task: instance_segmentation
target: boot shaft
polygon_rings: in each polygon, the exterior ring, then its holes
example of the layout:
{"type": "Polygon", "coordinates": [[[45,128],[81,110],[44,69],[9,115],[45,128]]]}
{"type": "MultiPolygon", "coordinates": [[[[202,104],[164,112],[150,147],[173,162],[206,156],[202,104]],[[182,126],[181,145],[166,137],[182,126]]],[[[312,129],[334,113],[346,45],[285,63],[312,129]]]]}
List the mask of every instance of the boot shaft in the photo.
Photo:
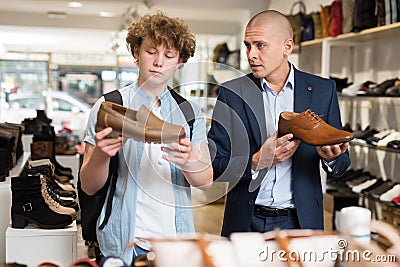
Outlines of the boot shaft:
{"type": "Polygon", "coordinates": [[[40,176],[38,175],[22,175],[20,176],[12,177],[11,180],[11,190],[14,191],[22,191],[29,190],[33,191],[37,190],[39,193],[41,188],[41,183],[40,176]]]}
{"type": "Polygon", "coordinates": [[[32,160],[47,159],[51,159],[53,156],[53,147],[54,143],[50,141],[36,141],[31,143],[31,158],[32,160]]]}

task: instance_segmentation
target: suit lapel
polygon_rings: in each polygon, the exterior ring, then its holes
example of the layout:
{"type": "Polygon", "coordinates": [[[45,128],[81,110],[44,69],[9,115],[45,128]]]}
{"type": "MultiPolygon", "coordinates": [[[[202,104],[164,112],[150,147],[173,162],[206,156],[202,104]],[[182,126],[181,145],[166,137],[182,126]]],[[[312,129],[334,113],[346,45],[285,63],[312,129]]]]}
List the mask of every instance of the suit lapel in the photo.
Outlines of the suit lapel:
{"type": "Polygon", "coordinates": [[[301,72],[296,69],[294,69],[295,80],[294,101],[294,112],[300,113],[311,107],[312,98],[313,94],[313,85],[309,82],[307,77],[304,76],[301,72]]]}
{"type": "Polygon", "coordinates": [[[242,84],[240,93],[245,103],[244,107],[249,121],[249,124],[258,147],[260,147],[267,137],[267,132],[266,127],[264,106],[263,102],[263,98],[260,80],[256,78],[251,74],[244,77],[246,81],[242,84]]]}

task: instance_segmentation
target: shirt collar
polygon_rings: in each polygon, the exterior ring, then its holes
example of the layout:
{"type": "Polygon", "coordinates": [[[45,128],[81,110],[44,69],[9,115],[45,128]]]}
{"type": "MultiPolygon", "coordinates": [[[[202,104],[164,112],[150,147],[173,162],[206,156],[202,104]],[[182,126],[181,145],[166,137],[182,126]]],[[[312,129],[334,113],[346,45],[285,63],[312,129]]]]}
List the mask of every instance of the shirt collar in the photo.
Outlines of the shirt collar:
{"type": "MultiPolygon", "coordinates": [[[[135,82],[134,85],[134,90],[138,93],[145,98],[151,98],[150,95],[141,89],[137,82],[135,82]]],[[[160,100],[161,99],[165,98],[169,91],[167,86],[164,91],[160,94],[157,96],[160,100]]]]}
{"type": "MultiPolygon", "coordinates": [[[[293,90],[294,88],[294,69],[293,65],[289,62],[290,71],[288,77],[284,86],[284,89],[288,88],[293,90]]],[[[266,78],[261,78],[261,84],[264,91],[267,89],[268,89],[272,90],[265,79],[266,78]]]]}

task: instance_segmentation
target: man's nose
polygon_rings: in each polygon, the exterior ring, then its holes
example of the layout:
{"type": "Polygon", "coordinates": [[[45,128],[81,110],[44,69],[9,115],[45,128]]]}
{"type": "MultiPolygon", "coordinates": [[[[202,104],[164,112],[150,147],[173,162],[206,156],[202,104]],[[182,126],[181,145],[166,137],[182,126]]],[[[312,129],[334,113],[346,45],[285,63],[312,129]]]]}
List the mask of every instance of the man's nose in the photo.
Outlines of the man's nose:
{"type": "Polygon", "coordinates": [[[257,56],[256,49],[254,47],[250,46],[251,47],[247,48],[247,57],[250,58],[255,58],[257,56]]]}

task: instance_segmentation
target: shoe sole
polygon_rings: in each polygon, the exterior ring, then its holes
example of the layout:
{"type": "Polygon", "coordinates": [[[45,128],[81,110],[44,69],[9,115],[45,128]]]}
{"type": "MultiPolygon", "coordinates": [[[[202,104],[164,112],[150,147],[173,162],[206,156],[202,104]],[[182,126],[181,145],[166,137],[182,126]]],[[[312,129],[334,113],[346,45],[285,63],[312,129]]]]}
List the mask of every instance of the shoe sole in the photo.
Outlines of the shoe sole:
{"type": "Polygon", "coordinates": [[[60,223],[62,224],[49,225],[37,222],[37,221],[25,216],[17,214],[12,214],[12,228],[16,228],[21,229],[25,228],[30,223],[35,224],[41,228],[44,229],[59,229],[64,228],[70,225],[76,218],[71,217],[72,221],[70,222],[60,223]]]}
{"type": "MultiPolygon", "coordinates": [[[[302,139],[298,137],[294,137],[288,141],[292,141],[296,139],[297,139],[306,144],[310,146],[324,146],[333,145],[349,142],[355,138],[353,137],[352,139],[345,141],[340,141],[331,143],[321,144],[313,144],[309,143],[302,139]]],[[[289,133],[280,133],[279,131],[278,136],[278,138],[283,136],[289,133]]]]}
{"type": "MultiPolygon", "coordinates": [[[[161,140],[158,138],[139,138],[136,136],[129,136],[126,138],[131,138],[135,140],[140,142],[151,143],[161,144],[164,143],[172,143],[174,142],[179,143],[179,140],[175,139],[177,138],[172,139],[168,139],[164,138],[161,140]]],[[[114,138],[123,137],[123,136],[122,132],[114,130],[105,138],[114,138]]],[[[97,125],[95,127],[95,131],[98,132],[108,127],[97,125]]]]}

